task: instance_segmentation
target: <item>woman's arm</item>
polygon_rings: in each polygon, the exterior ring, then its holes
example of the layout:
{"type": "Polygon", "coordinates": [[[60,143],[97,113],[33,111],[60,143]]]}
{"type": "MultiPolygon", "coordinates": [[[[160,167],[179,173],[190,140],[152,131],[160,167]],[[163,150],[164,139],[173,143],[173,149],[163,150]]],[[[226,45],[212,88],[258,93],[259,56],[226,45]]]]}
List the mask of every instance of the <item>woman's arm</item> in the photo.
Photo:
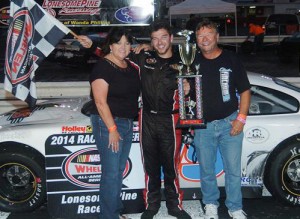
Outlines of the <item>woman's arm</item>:
{"type": "Polygon", "coordinates": [[[92,40],[87,36],[83,35],[79,35],[76,39],[84,48],[89,49],[96,55],[100,57],[104,57],[102,56],[104,55],[102,50],[101,49],[101,48],[94,44],[92,40]]]}
{"type": "Polygon", "coordinates": [[[91,83],[91,87],[93,92],[94,100],[98,111],[101,118],[107,127],[109,131],[109,143],[108,148],[112,147],[111,148],[113,152],[117,152],[119,149],[119,140],[122,140],[120,135],[118,131],[115,123],[111,112],[109,107],[107,103],[107,98],[109,85],[105,80],[101,79],[97,79],[91,83]]]}

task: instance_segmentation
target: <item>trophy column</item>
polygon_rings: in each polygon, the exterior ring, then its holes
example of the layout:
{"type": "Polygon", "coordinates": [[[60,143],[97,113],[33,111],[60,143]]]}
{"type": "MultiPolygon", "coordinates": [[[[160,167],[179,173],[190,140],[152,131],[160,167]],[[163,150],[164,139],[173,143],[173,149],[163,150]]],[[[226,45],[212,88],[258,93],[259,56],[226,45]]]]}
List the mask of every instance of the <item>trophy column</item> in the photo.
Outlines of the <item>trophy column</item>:
{"type": "Polygon", "coordinates": [[[181,77],[179,78],[178,79],[178,87],[179,103],[179,116],[181,120],[182,120],[186,119],[185,104],[184,97],[183,82],[183,78],[181,77]]]}
{"type": "Polygon", "coordinates": [[[199,65],[197,65],[196,68],[197,73],[195,77],[195,87],[196,105],[196,117],[197,119],[201,119],[203,118],[202,97],[202,75],[199,75],[199,65]]]}

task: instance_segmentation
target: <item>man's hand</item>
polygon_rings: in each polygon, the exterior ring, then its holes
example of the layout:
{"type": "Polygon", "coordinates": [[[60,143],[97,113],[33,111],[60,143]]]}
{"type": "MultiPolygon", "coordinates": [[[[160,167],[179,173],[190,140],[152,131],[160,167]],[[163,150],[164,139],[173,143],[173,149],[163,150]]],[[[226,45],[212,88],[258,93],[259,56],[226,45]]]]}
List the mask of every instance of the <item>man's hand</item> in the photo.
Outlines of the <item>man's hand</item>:
{"type": "Polygon", "coordinates": [[[231,122],[232,126],[232,128],[230,132],[230,136],[231,135],[233,136],[238,135],[243,131],[244,125],[243,123],[237,120],[235,120],[231,122]]]}
{"type": "Polygon", "coordinates": [[[188,95],[190,91],[190,84],[186,78],[184,79],[183,80],[183,85],[184,95],[188,95]]]}

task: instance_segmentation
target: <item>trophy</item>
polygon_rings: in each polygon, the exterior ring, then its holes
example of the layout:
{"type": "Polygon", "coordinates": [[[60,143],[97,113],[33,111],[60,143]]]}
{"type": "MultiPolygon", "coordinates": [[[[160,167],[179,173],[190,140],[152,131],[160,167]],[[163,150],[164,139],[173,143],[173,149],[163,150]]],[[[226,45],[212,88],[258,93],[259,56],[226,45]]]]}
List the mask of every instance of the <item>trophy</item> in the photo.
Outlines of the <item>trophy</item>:
{"type": "Polygon", "coordinates": [[[179,75],[177,76],[178,80],[179,106],[179,120],[177,126],[181,128],[186,127],[197,127],[201,128],[205,127],[203,116],[202,99],[202,75],[199,74],[200,65],[195,65],[196,72],[192,72],[191,67],[190,67],[194,60],[196,52],[196,44],[189,43],[190,35],[193,31],[184,30],[177,34],[186,37],[185,43],[179,45],[179,52],[181,60],[183,65],[178,66],[179,75]],[[191,89],[189,97],[185,97],[183,86],[183,79],[188,79],[189,81],[194,80],[194,83],[189,83],[194,85],[196,89],[191,89]]]}

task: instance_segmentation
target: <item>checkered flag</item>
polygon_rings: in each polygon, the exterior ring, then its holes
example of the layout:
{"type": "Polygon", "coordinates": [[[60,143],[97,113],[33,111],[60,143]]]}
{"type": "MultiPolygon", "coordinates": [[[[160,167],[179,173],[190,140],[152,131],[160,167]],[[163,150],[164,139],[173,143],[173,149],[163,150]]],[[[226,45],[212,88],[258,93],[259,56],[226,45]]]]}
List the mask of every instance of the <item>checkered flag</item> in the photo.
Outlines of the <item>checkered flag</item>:
{"type": "Polygon", "coordinates": [[[42,7],[32,0],[11,0],[10,9],[10,18],[11,16],[6,45],[7,45],[6,52],[4,72],[5,73],[4,88],[19,99],[26,101],[31,108],[35,106],[37,98],[35,79],[35,71],[39,66],[42,60],[46,57],[53,51],[55,47],[64,36],[70,32],[70,30],[56,19],[45,11],[42,7]]]}

